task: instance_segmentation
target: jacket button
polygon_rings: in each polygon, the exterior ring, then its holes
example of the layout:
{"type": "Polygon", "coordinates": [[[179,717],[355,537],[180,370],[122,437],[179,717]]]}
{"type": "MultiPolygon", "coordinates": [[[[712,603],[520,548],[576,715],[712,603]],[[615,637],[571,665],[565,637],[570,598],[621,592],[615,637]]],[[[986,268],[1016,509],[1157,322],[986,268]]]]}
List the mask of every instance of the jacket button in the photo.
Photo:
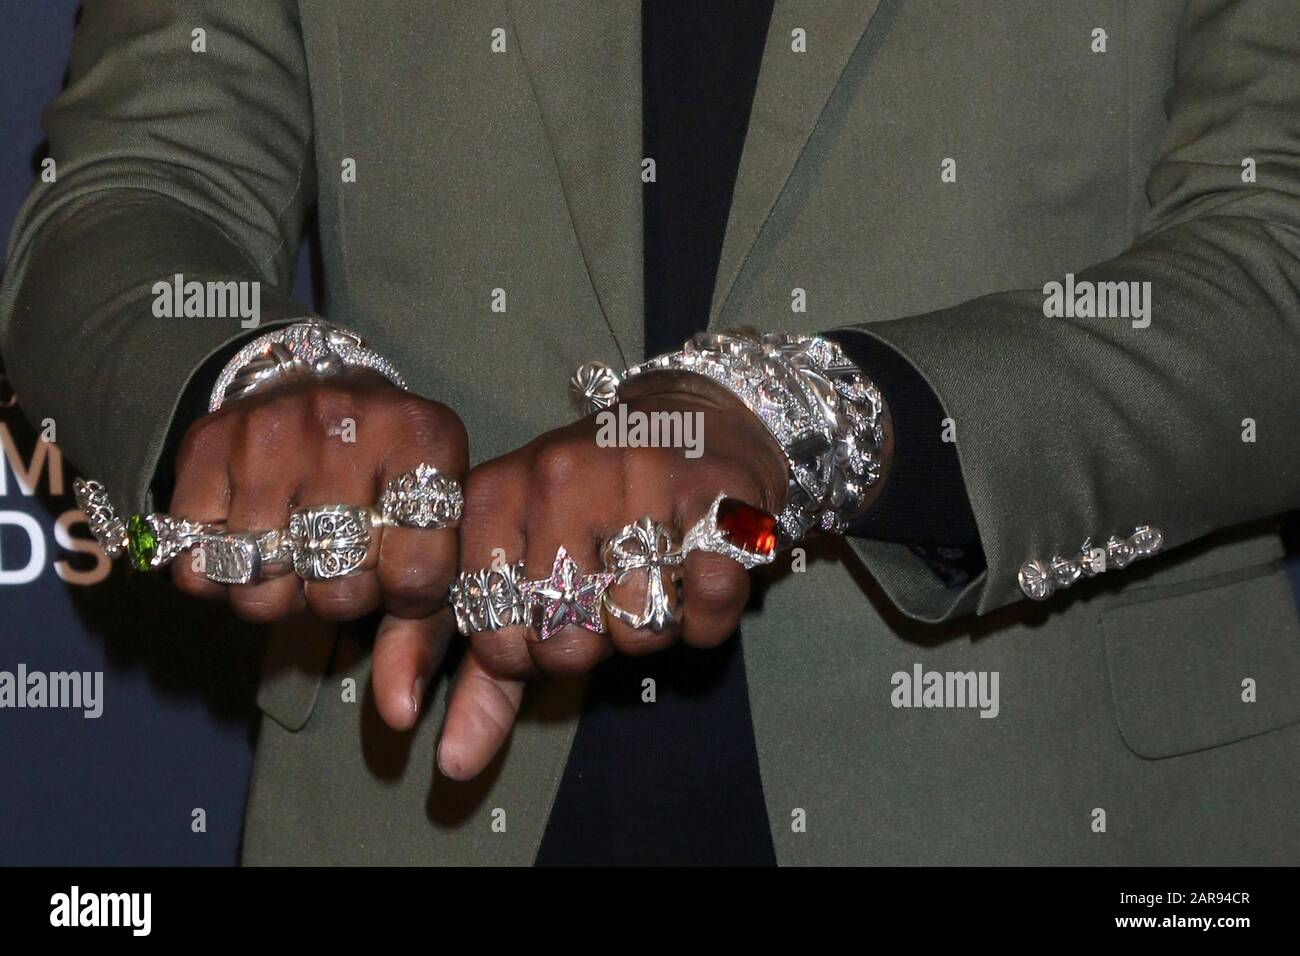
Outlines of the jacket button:
{"type": "Polygon", "coordinates": [[[1044,561],[1036,559],[1025,562],[1021,567],[1018,574],[1018,578],[1021,589],[1031,599],[1040,601],[1045,600],[1053,594],[1056,588],[1051,567],[1044,561]]]}
{"type": "Polygon", "coordinates": [[[1138,555],[1131,544],[1113,535],[1107,542],[1106,547],[1108,565],[1122,570],[1132,563],[1138,555]]]}
{"type": "Polygon", "coordinates": [[[1054,556],[1050,564],[1055,583],[1059,588],[1067,588],[1073,585],[1083,576],[1084,572],[1082,563],[1079,559],[1054,556]]]}
{"type": "Polygon", "coordinates": [[[1163,536],[1159,529],[1148,526],[1139,526],[1127,541],[1133,549],[1136,556],[1140,558],[1148,557],[1158,552],[1163,547],[1163,536]]]}

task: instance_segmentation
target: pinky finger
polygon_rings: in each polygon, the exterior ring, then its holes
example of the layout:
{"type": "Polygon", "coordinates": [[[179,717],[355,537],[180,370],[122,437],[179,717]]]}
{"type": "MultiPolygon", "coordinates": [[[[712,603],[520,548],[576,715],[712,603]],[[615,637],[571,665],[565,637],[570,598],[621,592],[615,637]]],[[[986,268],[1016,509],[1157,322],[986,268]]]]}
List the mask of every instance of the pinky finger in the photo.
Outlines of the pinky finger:
{"type": "Polygon", "coordinates": [[[735,633],[750,594],[749,573],[737,562],[717,554],[695,551],[688,556],[684,567],[683,584],[684,606],[682,632],[684,642],[696,647],[707,648],[721,644],[735,633]]]}

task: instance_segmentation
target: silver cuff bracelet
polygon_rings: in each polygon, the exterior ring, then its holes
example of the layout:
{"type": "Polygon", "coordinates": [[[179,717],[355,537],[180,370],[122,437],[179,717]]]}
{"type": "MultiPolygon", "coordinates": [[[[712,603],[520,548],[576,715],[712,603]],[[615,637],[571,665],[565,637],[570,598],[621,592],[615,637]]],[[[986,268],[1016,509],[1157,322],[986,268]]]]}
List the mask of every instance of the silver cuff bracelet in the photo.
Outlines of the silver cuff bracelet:
{"type": "Polygon", "coordinates": [[[208,412],[215,412],[226,402],[240,399],[264,387],[271,382],[298,375],[328,375],[350,368],[369,368],[382,374],[398,388],[407,388],[403,378],[389,361],[366,346],[358,334],[317,319],[308,320],[276,329],[249,342],[229,361],[218,377],[210,396],[208,412]]]}
{"type": "Polygon", "coordinates": [[[883,403],[879,390],[834,342],[818,337],[774,333],[760,334],[748,327],[696,334],[679,352],[662,355],[619,374],[605,365],[588,364],[579,368],[570,382],[571,397],[580,414],[587,415],[617,403],[620,384],[635,376],[654,371],[684,371],[707,376],[731,392],[760,419],[786,455],[789,471],[789,490],[786,506],[778,518],[784,545],[792,544],[814,528],[840,533],[863,509],[869,487],[879,482],[884,438],[883,403]]]}

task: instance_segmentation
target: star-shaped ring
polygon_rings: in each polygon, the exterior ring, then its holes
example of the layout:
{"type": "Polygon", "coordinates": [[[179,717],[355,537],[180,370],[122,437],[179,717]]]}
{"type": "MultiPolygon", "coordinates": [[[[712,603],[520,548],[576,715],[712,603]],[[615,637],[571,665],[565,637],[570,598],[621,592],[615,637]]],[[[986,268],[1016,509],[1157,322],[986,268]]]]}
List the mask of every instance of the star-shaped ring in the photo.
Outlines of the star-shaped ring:
{"type": "Polygon", "coordinates": [[[614,579],[613,573],[584,574],[562,545],[557,552],[549,578],[522,583],[521,592],[529,603],[541,607],[541,620],[538,632],[540,641],[549,640],[556,632],[568,625],[575,625],[597,634],[604,634],[606,629],[601,606],[603,595],[614,579]]]}

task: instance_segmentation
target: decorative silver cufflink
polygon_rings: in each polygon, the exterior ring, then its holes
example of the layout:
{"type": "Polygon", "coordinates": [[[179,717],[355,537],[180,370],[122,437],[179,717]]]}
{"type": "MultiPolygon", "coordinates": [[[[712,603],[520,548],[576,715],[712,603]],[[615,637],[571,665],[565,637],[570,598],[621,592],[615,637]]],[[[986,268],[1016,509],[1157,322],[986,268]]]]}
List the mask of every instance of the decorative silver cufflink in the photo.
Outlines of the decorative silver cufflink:
{"type": "Polygon", "coordinates": [[[1163,547],[1163,536],[1160,530],[1145,524],[1137,528],[1126,540],[1112,535],[1104,546],[1094,546],[1091,539],[1087,539],[1078,553],[1069,557],[1053,556],[1051,560],[1031,559],[1022,565],[1017,576],[1020,586],[1027,597],[1039,601],[1046,600],[1058,589],[1068,588],[1084,577],[1092,577],[1111,568],[1124,569],[1133,562],[1156,554],[1163,547]]]}

